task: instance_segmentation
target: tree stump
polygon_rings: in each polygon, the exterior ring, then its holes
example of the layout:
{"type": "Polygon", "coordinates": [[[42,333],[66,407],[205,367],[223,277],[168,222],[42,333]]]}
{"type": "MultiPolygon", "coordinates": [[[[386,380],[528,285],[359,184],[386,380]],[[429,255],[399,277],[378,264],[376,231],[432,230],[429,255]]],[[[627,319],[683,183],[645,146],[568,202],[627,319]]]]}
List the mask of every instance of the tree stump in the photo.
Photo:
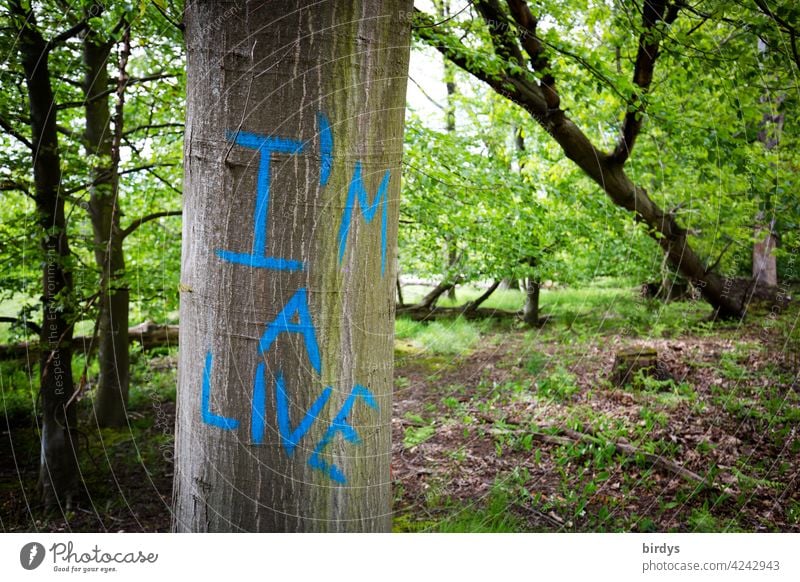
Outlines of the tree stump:
{"type": "Polygon", "coordinates": [[[611,379],[614,385],[621,387],[632,382],[634,378],[640,371],[644,376],[663,381],[671,379],[670,375],[663,363],[659,361],[657,351],[651,348],[631,348],[617,353],[612,370],[611,379]]]}

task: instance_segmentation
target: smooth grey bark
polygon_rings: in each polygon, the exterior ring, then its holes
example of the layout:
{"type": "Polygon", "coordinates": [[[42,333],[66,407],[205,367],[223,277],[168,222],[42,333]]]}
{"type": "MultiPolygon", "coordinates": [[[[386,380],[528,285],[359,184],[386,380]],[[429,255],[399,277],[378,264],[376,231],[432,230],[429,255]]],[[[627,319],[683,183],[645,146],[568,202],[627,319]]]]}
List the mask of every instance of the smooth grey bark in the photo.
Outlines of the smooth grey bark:
{"type": "MultiPolygon", "coordinates": [[[[778,284],[777,267],[777,262],[774,251],[778,243],[778,239],[775,229],[775,212],[771,192],[767,191],[764,195],[763,210],[757,214],[755,223],[754,242],[752,257],[752,276],[756,285],[764,285],[775,288],[778,284]]],[[[762,120],[762,128],[757,135],[765,150],[770,151],[778,147],[785,117],[784,113],[779,111],[784,100],[783,96],[772,97],[766,94],[761,100],[770,106],[771,111],[764,114],[762,120]]],[[[767,49],[759,43],[759,52],[763,52],[767,49]]]]}
{"type": "Polygon", "coordinates": [[[777,246],[777,237],[774,230],[774,221],[767,222],[763,220],[763,214],[760,212],[756,218],[755,237],[752,255],[752,276],[757,285],[765,285],[769,287],[774,287],[778,285],[777,268],[777,263],[774,251],[777,246]]]}
{"type": "MultiPolygon", "coordinates": [[[[114,42],[102,38],[96,31],[89,31],[84,38],[85,145],[88,155],[93,157],[92,180],[88,209],[93,231],[95,262],[99,272],[98,353],[99,375],[94,405],[96,420],[100,427],[123,426],[127,420],[126,412],[129,386],[129,291],[122,279],[125,266],[123,250],[123,236],[120,224],[119,189],[119,144],[114,138],[121,130],[124,84],[121,78],[117,93],[118,103],[113,134],[111,128],[108,64],[114,42]]],[[[125,76],[125,63],[121,62],[121,72],[125,76]]],[[[127,60],[127,53],[123,49],[123,61],[127,60]]]]}
{"type": "Polygon", "coordinates": [[[526,301],[523,310],[523,321],[530,326],[537,326],[539,323],[539,309],[540,283],[530,276],[526,283],[526,301]]]}
{"type": "Polygon", "coordinates": [[[389,531],[391,524],[390,438],[396,245],[405,94],[410,40],[410,1],[300,2],[219,2],[190,1],[185,12],[187,52],[187,103],[179,365],[173,527],[175,531],[389,531]],[[257,136],[297,140],[303,151],[269,154],[269,203],[256,207],[257,184],[267,178],[257,136]],[[386,254],[382,253],[382,206],[376,205],[370,224],[363,219],[364,203],[348,201],[359,171],[369,205],[373,204],[387,171],[386,254]],[[254,258],[232,263],[229,252],[303,262],[302,271],[252,267],[254,258]],[[372,408],[362,390],[349,411],[342,408],[357,385],[366,388],[374,399],[372,408]],[[342,254],[339,245],[346,207],[353,211],[342,254]],[[289,425],[279,423],[280,396],[284,396],[289,425]],[[316,412],[308,412],[329,387],[329,398],[316,412]],[[266,228],[256,232],[254,217],[266,217],[266,228]],[[357,434],[359,442],[344,438],[348,425],[357,434]],[[281,313],[291,303],[300,313],[281,313]],[[288,430],[300,430],[298,437],[285,438],[288,430]],[[329,119],[331,141],[323,128],[329,119]],[[332,140],[332,158],[324,153],[332,140]]]}

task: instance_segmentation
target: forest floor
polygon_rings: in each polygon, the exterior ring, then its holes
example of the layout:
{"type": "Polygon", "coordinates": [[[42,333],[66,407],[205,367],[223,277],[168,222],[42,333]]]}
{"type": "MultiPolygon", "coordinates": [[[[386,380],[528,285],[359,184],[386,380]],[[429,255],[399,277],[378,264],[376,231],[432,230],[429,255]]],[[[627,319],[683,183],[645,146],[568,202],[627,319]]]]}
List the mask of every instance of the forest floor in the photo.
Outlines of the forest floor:
{"type": "MultiPolygon", "coordinates": [[[[395,531],[644,531],[800,531],[800,349],[797,301],[782,312],[756,307],[744,322],[707,322],[707,305],[689,302],[661,303],[639,299],[633,288],[597,286],[587,290],[557,290],[543,293],[543,311],[552,317],[541,329],[529,329],[512,320],[414,322],[400,318],[397,325],[392,464],[395,531]],[[654,348],[671,379],[658,380],[640,375],[620,388],[609,381],[615,356],[620,350],[654,348]]],[[[79,503],[57,516],[44,516],[34,501],[39,447],[31,407],[26,371],[1,368],[4,417],[0,462],[0,528],[4,531],[169,531],[176,361],[173,350],[137,355],[132,386],[130,428],[123,430],[82,430],[84,488],[79,503]]],[[[518,295],[495,298],[496,308],[519,300],[518,295]]]]}

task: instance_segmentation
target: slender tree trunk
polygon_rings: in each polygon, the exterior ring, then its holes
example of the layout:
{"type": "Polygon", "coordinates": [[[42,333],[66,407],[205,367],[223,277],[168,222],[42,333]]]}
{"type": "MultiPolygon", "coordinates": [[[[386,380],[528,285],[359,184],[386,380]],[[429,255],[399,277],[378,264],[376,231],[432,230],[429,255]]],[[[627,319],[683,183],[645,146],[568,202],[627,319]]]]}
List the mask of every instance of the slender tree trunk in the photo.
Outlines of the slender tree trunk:
{"type": "Polygon", "coordinates": [[[454,287],[454,283],[450,282],[442,281],[427,294],[422,299],[419,304],[419,308],[430,309],[435,308],[436,304],[440,297],[454,287]]]}
{"type": "Polygon", "coordinates": [[[397,298],[398,306],[401,307],[405,306],[405,304],[402,290],[402,286],[399,275],[396,278],[396,284],[397,298]]]}
{"type": "MultiPolygon", "coordinates": [[[[448,59],[443,58],[444,77],[447,95],[445,112],[446,120],[446,131],[450,134],[455,134],[456,124],[455,97],[457,90],[455,79],[455,68],[448,59]]],[[[447,252],[448,273],[452,273],[459,259],[459,255],[457,247],[453,239],[452,234],[446,237],[445,244],[447,252]]],[[[441,21],[450,17],[450,4],[448,0],[443,0],[437,7],[441,21]]],[[[452,285],[447,291],[447,295],[449,300],[454,303],[457,301],[456,286],[452,285]]]]}
{"type": "MultiPolygon", "coordinates": [[[[756,217],[754,242],[752,257],[752,273],[754,281],[758,284],[774,287],[778,285],[776,257],[774,253],[778,241],[775,231],[775,212],[770,191],[766,191],[764,195],[762,209],[756,217]]],[[[778,111],[784,99],[781,95],[774,98],[766,94],[761,100],[770,106],[771,110],[763,115],[762,128],[757,137],[765,149],[769,152],[778,146],[784,122],[784,114],[778,111]]],[[[759,48],[761,52],[766,50],[759,41],[759,48]]]]}
{"type": "Polygon", "coordinates": [[[752,272],[753,278],[758,285],[765,285],[770,287],[774,287],[778,285],[777,270],[777,264],[774,252],[777,245],[777,238],[774,231],[774,221],[764,221],[763,217],[763,213],[759,213],[756,219],[755,236],[755,242],[753,247],[752,262],[752,272]]]}
{"type": "MultiPolygon", "coordinates": [[[[101,426],[121,426],[125,424],[129,384],[129,349],[128,334],[129,292],[122,280],[124,269],[123,239],[120,226],[119,191],[119,154],[111,129],[111,116],[108,95],[102,95],[107,91],[109,83],[107,67],[113,44],[90,32],[84,37],[85,93],[86,126],[85,135],[87,154],[92,157],[92,186],[90,190],[89,212],[94,234],[95,259],[100,275],[100,290],[98,336],[99,377],[94,407],[97,423],[101,426]]],[[[121,132],[121,101],[115,124],[115,133],[121,132]]]]}
{"type": "Polygon", "coordinates": [[[409,1],[298,2],[256,1],[223,3],[209,0],[188,3],[185,15],[187,47],[187,105],[179,376],[173,526],[176,531],[388,531],[391,525],[390,456],[395,261],[405,92],[410,40],[409,1]]]}
{"type": "Polygon", "coordinates": [[[533,278],[529,277],[526,284],[526,302],[523,308],[523,321],[530,326],[537,326],[539,322],[539,309],[540,283],[533,278]]]}
{"type": "Polygon", "coordinates": [[[501,282],[500,280],[495,280],[489,288],[477,298],[466,305],[464,311],[470,313],[475,312],[497,289],[500,286],[501,282]]]}
{"type": "Polygon", "coordinates": [[[32,12],[24,9],[19,2],[11,2],[10,6],[17,28],[18,44],[27,84],[33,149],[33,169],[36,206],[44,256],[43,269],[43,320],[40,342],[43,347],[40,357],[40,399],[42,411],[39,488],[46,507],[63,509],[69,504],[77,489],[77,453],[73,435],[76,419],[74,404],[68,404],[73,391],[71,364],[71,345],[73,330],[71,298],[72,278],[68,266],[69,250],[63,199],[59,194],[61,177],[56,122],[56,105],[51,85],[48,63],[49,48],[38,29],[32,12]]]}

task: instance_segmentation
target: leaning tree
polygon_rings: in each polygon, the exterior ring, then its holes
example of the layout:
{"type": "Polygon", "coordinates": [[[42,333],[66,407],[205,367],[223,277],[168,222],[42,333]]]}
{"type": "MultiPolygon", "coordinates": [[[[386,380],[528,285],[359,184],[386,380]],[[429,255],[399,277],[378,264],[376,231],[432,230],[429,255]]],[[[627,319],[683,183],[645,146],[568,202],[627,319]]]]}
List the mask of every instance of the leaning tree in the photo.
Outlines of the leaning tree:
{"type": "MultiPolygon", "coordinates": [[[[703,55],[702,46],[690,47],[686,38],[708,21],[728,23],[715,15],[703,13],[683,1],[647,0],[623,9],[599,2],[578,13],[560,2],[539,3],[534,11],[526,0],[476,0],[451,18],[440,22],[423,12],[416,11],[414,31],[420,39],[443,53],[449,60],[528,112],[535,121],[558,143],[565,155],[598,184],[616,205],[631,212],[663,249],[672,267],[698,287],[705,298],[721,316],[743,316],[751,281],[719,274],[713,257],[704,258],[690,243],[690,230],[680,224],[676,210],[662,208],[630,169],[629,162],[644,129],[657,71],[667,43],[674,54],[677,48],[693,55],[703,55]],[[617,138],[610,149],[597,144],[610,138],[607,130],[592,133],[581,127],[574,109],[583,109],[591,102],[619,103],[621,112],[617,138]],[[565,96],[570,104],[564,105],[563,87],[570,85],[563,62],[575,63],[598,89],[565,96]],[[591,19],[613,20],[618,28],[627,32],[614,39],[593,39],[591,19]],[[629,54],[626,36],[635,36],[637,40],[629,54]],[[579,38],[586,46],[569,45],[569,37],[579,38]],[[677,44],[678,35],[688,47],[677,44]],[[468,18],[468,8],[476,18],[468,18]]],[[[687,83],[686,92],[693,93],[697,87],[687,83]]],[[[595,118],[594,124],[610,125],[595,118]]],[[[784,31],[791,37],[793,28],[784,31]]]]}

